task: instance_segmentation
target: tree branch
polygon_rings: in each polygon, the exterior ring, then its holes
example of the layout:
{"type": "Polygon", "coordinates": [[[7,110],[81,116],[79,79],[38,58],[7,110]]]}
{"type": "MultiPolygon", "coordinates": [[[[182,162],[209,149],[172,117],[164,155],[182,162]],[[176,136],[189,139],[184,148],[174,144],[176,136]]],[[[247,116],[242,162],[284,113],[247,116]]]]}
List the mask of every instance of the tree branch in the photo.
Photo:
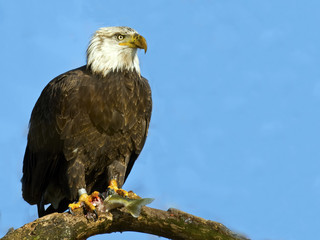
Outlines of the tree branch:
{"type": "Polygon", "coordinates": [[[131,231],[142,232],[177,240],[183,239],[186,240],[208,239],[225,240],[248,240],[248,239],[232,232],[220,223],[208,220],[171,208],[167,211],[160,210],[143,206],[140,217],[135,218],[126,212],[125,208],[115,209],[107,213],[100,213],[99,218],[95,221],[87,219],[81,210],[77,210],[74,215],[67,213],[55,213],[45,216],[25,225],[18,229],[9,231],[1,240],[16,239],[86,239],[91,236],[99,234],[116,232],[131,231]]]}

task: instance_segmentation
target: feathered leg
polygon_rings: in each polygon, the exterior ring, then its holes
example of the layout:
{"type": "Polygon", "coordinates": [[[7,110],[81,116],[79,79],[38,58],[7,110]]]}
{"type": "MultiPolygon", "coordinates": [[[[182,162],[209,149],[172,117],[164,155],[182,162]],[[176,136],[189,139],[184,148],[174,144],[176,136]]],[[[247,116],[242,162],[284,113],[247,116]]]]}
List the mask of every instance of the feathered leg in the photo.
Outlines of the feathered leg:
{"type": "Polygon", "coordinates": [[[74,161],[69,163],[68,172],[66,175],[68,176],[67,182],[68,182],[69,189],[70,193],[70,199],[76,199],[76,190],[77,192],[79,197],[78,202],[69,204],[69,209],[71,213],[72,211],[76,209],[81,207],[85,207],[89,210],[97,214],[96,211],[95,207],[92,203],[93,198],[98,197],[99,193],[98,192],[94,192],[90,195],[89,196],[86,190],[85,175],[85,168],[83,163],[79,159],[79,158],[74,161]]]}

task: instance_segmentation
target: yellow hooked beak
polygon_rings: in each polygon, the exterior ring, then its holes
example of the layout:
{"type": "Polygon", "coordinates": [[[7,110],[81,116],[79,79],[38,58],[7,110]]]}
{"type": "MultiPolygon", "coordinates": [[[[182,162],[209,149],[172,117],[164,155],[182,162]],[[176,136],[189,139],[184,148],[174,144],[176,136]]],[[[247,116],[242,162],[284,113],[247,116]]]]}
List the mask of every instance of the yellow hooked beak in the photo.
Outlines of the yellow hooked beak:
{"type": "Polygon", "coordinates": [[[146,54],[147,48],[147,43],[144,37],[138,34],[133,34],[129,40],[124,42],[119,43],[119,45],[126,46],[133,48],[137,48],[144,49],[146,54]]]}

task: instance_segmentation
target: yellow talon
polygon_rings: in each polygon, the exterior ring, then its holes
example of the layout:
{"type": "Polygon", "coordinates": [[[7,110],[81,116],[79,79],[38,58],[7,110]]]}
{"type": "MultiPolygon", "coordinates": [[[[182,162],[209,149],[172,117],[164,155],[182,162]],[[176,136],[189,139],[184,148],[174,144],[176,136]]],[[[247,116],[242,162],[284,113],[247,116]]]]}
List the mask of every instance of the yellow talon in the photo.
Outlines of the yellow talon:
{"type": "Polygon", "coordinates": [[[78,208],[80,208],[82,203],[83,203],[92,211],[96,210],[95,209],[95,206],[91,203],[93,199],[93,198],[98,197],[99,193],[96,191],[89,195],[85,193],[84,193],[79,197],[79,201],[77,203],[73,203],[69,204],[69,207],[72,211],[78,208]]]}
{"type": "Polygon", "coordinates": [[[132,191],[129,191],[128,194],[128,198],[133,199],[141,199],[141,197],[137,195],[137,194],[132,191]]]}
{"type": "Polygon", "coordinates": [[[114,179],[112,179],[109,184],[108,188],[114,190],[114,192],[121,196],[130,198],[131,199],[139,199],[140,197],[133,192],[131,191],[127,192],[126,190],[119,188],[118,187],[117,181],[114,179]]]}
{"type": "Polygon", "coordinates": [[[94,198],[98,198],[100,194],[98,191],[94,191],[90,196],[91,198],[91,202],[94,198]]]}
{"type": "Polygon", "coordinates": [[[118,188],[118,185],[116,180],[114,179],[112,179],[109,184],[108,188],[114,190],[114,192],[121,196],[128,197],[128,192],[120,188],[118,188]]]}
{"type": "Polygon", "coordinates": [[[116,180],[114,179],[112,179],[109,184],[109,188],[118,189],[118,185],[116,180]]]}

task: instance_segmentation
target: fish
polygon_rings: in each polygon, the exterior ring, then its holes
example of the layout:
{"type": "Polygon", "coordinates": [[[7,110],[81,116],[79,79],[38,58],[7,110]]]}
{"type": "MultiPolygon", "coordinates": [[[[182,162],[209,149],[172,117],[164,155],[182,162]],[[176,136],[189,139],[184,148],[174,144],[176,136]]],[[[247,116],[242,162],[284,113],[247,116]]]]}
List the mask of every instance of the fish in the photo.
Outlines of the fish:
{"type": "Polygon", "coordinates": [[[115,194],[111,195],[110,195],[104,200],[103,204],[107,212],[113,209],[120,207],[124,207],[132,216],[136,218],[140,216],[142,206],[144,206],[153,202],[155,198],[148,198],[132,199],[115,194]]]}

